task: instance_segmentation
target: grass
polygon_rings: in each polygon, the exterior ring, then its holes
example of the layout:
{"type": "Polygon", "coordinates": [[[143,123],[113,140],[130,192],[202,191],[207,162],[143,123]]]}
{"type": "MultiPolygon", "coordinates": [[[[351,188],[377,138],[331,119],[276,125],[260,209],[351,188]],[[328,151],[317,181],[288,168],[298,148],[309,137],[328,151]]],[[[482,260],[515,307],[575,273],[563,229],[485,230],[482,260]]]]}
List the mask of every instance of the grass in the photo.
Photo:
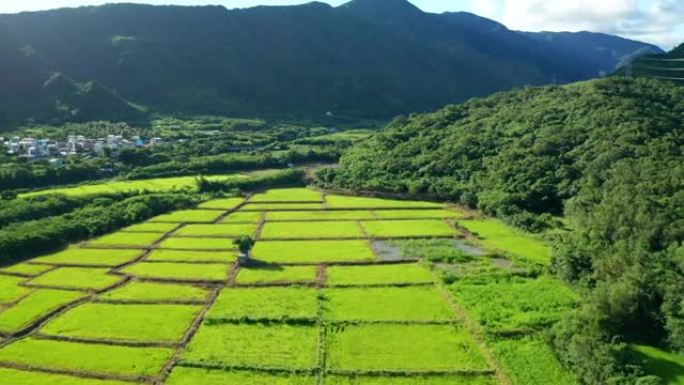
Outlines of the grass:
{"type": "Polygon", "coordinates": [[[257,242],[252,252],[253,257],[261,261],[272,263],[292,263],[355,262],[374,261],[376,258],[368,242],[364,240],[328,240],[326,241],[263,241],[257,242]]]}
{"type": "Polygon", "coordinates": [[[395,208],[399,209],[404,208],[443,208],[442,204],[427,202],[399,200],[359,197],[332,195],[327,195],[326,200],[328,207],[333,208],[395,208]]]}
{"type": "Polygon", "coordinates": [[[232,243],[232,239],[219,239],[197,238],[170,237],[161,242],[159,246],[163,248],[187,250],[235,250],[235,247],[232,243]]]}
{"type": "Polygon", "coordinates": [[[1,312],[0,313],[0,332],[9,333],[14,333],[23,329],[38,319],[43,315],[84,296],[80,293],[71,291],[45,290],[36,290],[24,298],[15,305],[1,312]]]}
{"type": "Polygon", "coordinates": [[[70,310],[56,318],[40,329],[40,333],[49,335],[90,339],[125,341],[152,342],[178,342],[202,307],[191,305],[144,305],[88,303],[70,310]]]}
{"type": "Polygon", "coordinates": [[[39,265],[24,263],[20,263],[15,265],[4,268],[0,268],[0,272],[19,274],[29,276],[33,276],[41,274],[48,270],[52,269],[54,267],[43,265],[39,265]]]}
{"type": "Polygon", "coordinates": [[[52,385],[56,384],[63,385],[130,385],[130,382],[125,382],[110,380],[101,380],[76,377],[39,372],[32,372],[0,368],[0,376],[5,384],[20,385],[52,385]]]}
{"type": "Polygon", "coordinates": [[[193,368],[188,368],[177,366],[173,370],[165,383],[167,385],[316,385],[316,380],[314,376],[261,373],[252,371],[236,371],[212,370],[193,368]]]}
{"type": "Polygon", "coordinates": [[[177,225],[173,223],[158,223],[148,222],[134,225],[127,227],[121,230],[123,232],[138,232],[149,233],[166,233],[174,229],[177,225]]]}
{"type": "Polygon", "coordinates": [[[152,376],[157,374],[173,353],[174,349],[160,348],[146,348],[77,343],[25,338],[12,343],[0,349],[0,362],[31,366],[45,369],[81,371],[92,373],[137,376],[152,376]]]}
{"type": "Polygon", "coordinates": [[[512,385],[567,385],[580,384],[574,375],[562,367],[551,348],[541,339],[537,337],[529,336],[518,339],[512,339],[495,341],[490,344],[497,359],[503,370],[511,380],[512,385]]]}
{"type": "Polygon", "coordinates": [[[458,222],[459,225],[465,228],[469,231],[478,235],[480,244],[486,248],[495,251],[501,251],[526,258],[533,262],[544,264],[549,264],[551,256],[551,248],[547,245],[533,236],[513,228],[496,219],[487,219],[485,220],[463,220],[458,222]]]}
{"type": "Polygon", "coordinates": [[[664,382],[663,385],[684,385],[684,355],[666,351],[653,346],[641,345],[633,345],[632,348],[638,355],[647,371],[662,378],[664,382]]]}
{"type": "Polygon", "coordinates": [[[222,223],[256,223],[260,222],[262,216],[262,212],[258,212],[238,212],[232,213],[223,219],[222,223]]]}
{"type": "Polygon", "coordinates": [[[88,242],[92,245],[105,246],[119,246],[142,247],[147,247],[152,245],[162,237],[162,234],[156,233],[138,233],[119,232],[111,234],[96,239],[88,242]]]}
{"type": "Polygon", "coordinates": [[[430,271],[421,265],[415,264],[397,264],[395,265],[344,266],[330,266],[327,270],[327,285],[332,286],[353,286],[410,283],[429,283],[435,281],[430,271]]]}
{"type": "Polygon", "coordinates": [[[236,283],[241,284],[260,284],[283,283],[310,283],[316,281],[317,270],[315,266],[269,266],[265,267],[244,267],[239,270],[236,279],[236,283]]]}
{"type": "Polygon", "coordinates": [[[198,208],[205,209],[215,209],[227,211],[228,210],[233,209],[239,205],[244,202],[244,198],[238,197],[232,198],[215,199],[204,202],[197,206],[198,208]]]}
{"type": "Polygon", "coordinates": [[[108,269],[61,267],[57,269],[46,273],[29,281],[30,285],[37,286],[65,289],[88,290],[101,290],[109,287],[121,281],[121,277],[106,274],[110,271],[108,269]]]}
{"type": "Polygon", "coordinates": [[[280,239],[292,238],[296,239],[307,238],[349,238],[356,237],[361,238],[365,236],[357,222],[338,221],[336,222],[323,222],[319,223],[313,222],[267,222],[264,226],[261,233],[261,238],[280,239]]]}
{"type": "MultiPolygon", "coordinates": [[[[83,196],[138,191],[145,191],[158,192],[185,189],[196,190],[196,177],[192,176],[178,177],[160,178],[125,181],[109,181],[72,187],[48,189],[35,192],[20,194],[21,198],[40,195],[51,194],[62,194],[72,196],[83,196]]],[[[248,176],[240,173],[232,175],[217,175],[204,177],[210,180],[229,180],[242,179],[248,176]]]]}
{"type": "Polygon", "coordinates": [[[202,251],[191,251],[169,250],[153,250],[145,259],[147,261],[181,262],[210,262],[223,263],[221,262],[229,263],[235,261],[235,253],[227,251],[222,252],[202,251]]]}
{"type": "Polygon", "coordinates": [[[444,221],[440,220],[389,220],[385,221],[367,221],[361,222],[362,226],[371,237],[421,237],[444,236],[452,236],[456,235],[456,231],[444,221]]]}
{"type": "Polygon", "coordinates": [[[109,292],[102,294],[99,298],[107,300],[128,301],[147,301],[151,302],[160,301],[205,301],[210,291],[203,288],[187,285],[165,284],[135,281],[109,292]]]}
{"type": "Polygon", "coordinates": [[[513,331],[523,329],[534,329],[549,325],[559,320],[567,311],[575,306],[579,300],[579,296],[564,284],[553,278],[545,276],[536,279],[532,279],[503,275],[466,277],[459,280],[451,286],[451,290],[457,302],[471,314],[488,332],[513,331]]]}
{"type": "Polygon", "coordinates": [[[250,200],[252,202],[303,202],[322,201],[322,195],[320,192],[306,188],[284,188],[282,189],[271,189],[265,192],[254,195],[250,200]]]}
{"type": "Polygon", "coordinates": [[[340,220],[352,220],[373,219],[374,217],[372,211],[352,210],[329,210],[324,211],[276,211],[268,212],[266,216],[266,221],[317,221],[340,220]]]}
{"type": "Polygon", "coordinates": [[[362,376],[364,375],[352,376],[328,375],[324,385],[497,385],[498,383],[495,378],[488,376],[429,376],[415,375],[402,377],[400,376],[362,376]]]}
{"type": "Polygon", "coordinates": [[[30,289],[19,286],[25,279],[20,277],[8,276],[0,275],[0,305],[3,304],[9,303],[19,298],[24,295],[30,291],[30,289]]]}
{"type": "Polygon", "coordinates": [[[317,290],[310,288],[289,287],[285,288],[272,288],[228,288],[223,290],[205,318],[205,322],[212,323],[241,320],[283,320],[287,319],[302,320],[312,320],[316,318],[317,310],[317,290]]]}
{"type": "Polygon", "coordinates": [[[201,365],[231,366],[294,369],[310,369],[315,367],[317,363],[318,328],[307,326],[248,324],[223,324],[221,325],[205,325],[201,327],[181,357],[182,362],[188,362],[201,365]]]}
{"type": "Polygon", "coordinates": [[[176,232],[176,235],[181,236],[207,236],[230,237],[238,237],[244,235],[254,236],[257,226],[254,224],[220,224],[202,225],[196,224],[198,225],[187,225],[176,232]]]}
{"type": "Polygon", "coordinates": [[[370,324],[366,325],[356,325],[334,326],[328,333],[327,358],[328,368],[342,370],[379,370],[412,371],[435,370],[488,370],[489,366],[467,331],[459,327],[450,325],[397,325],[370,324]]]}
{"type": "Polygon", "coordinates": [[[193,282],[201,281],[224,282],[227,278],[228,271],[231,266],[224,264],[197,264],[175,263],[167,263],[163,262],[147,263],[144,262],[128,266],[121,270],[125,274],[141,278],[165,280],[173,280],[193,282]]]}
{"type": "Polygon", "coordinates": [[[436,218],[462,218],[465,214],[462,212],[456,211],[452,209],[427,209],[423,210],[378,210],[373,212],[378,219],[405,219],[436,218]]]}
{"type": "Polygon", "coordinates": [[[250,203],[244,206],[239,210],[244,211],[281,211],[304,210],[323,210],[325,207],[323,203],[305,203],[250,203]]]}
{"type": "Polygon", "coordinates": [[[222,212],[214,210],[182,210],[158,216],[151,219],[150,222],[171,222],[175,223],[186,222],[201,222],[208,223],[213,222],[221,216],[222,212]]]}
{"type": "Polygon", "coordinates": [[[142,255],[142,250],[136,249],[90,249],[73,247],[60,252],[50,255],[34,259],[30,262],[45,264],[56,265],[93,266],[117,266],[131,261],[142,255]]]}
{"type": "Polygon", "coordinates": [[[380,288],[359,288],[327,289],[323,291],[324,305],[324,319],[335,321],[447,321],[453,319],[454,315],[449,305],[434,287],[409,287],[405,288],[387,287],[380,288]]]}

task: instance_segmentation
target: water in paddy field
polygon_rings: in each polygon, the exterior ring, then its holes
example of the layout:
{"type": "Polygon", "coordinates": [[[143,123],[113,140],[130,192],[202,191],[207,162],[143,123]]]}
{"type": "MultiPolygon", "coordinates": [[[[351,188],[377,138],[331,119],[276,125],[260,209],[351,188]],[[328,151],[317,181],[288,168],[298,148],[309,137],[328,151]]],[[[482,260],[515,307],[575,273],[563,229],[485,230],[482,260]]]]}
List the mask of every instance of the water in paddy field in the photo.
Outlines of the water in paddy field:
{"type": "MultiPolygon", "coordinates": [[[[390,241],[383,241],[377,240],[372,242],[372,247],[377,256],[383,261],[389,262],[396,261],[400,261],[406,259],[415,259],[413,258],[402,258],[400,247],[391,243],[390,241]]],[[[478,247],[467,244],[460,240],[456,239],[453,242],[453,247],[473,256],[481,256],[487,254],[484,250],[478,247]]]]}

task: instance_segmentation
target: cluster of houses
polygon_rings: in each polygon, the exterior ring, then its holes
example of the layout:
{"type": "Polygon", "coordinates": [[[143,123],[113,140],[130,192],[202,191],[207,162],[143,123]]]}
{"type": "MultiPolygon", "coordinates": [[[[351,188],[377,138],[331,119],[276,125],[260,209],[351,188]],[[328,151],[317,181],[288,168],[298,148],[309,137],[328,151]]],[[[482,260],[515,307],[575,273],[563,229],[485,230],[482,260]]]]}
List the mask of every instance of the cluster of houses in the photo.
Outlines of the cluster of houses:
{"type": "Polygon", "coordinates": [[[105,138],[94,139],[88,138],[82,135],[69,135],[65,141],[60,141],[48,139],[23,138],[17,137],[6,138],[0,137],[0,142],[6,149],[7,154],[30,158],[56,158],[76,154],[94,154],[101,155],[108,151],[114,157],[118,156],[119,152],[124,149],[144,147],[158,145],[163,143],[162,139],[157,137],[148,140],[135,136],[130,139],[125,139],[119,135],[109,135],[105,138]]]}

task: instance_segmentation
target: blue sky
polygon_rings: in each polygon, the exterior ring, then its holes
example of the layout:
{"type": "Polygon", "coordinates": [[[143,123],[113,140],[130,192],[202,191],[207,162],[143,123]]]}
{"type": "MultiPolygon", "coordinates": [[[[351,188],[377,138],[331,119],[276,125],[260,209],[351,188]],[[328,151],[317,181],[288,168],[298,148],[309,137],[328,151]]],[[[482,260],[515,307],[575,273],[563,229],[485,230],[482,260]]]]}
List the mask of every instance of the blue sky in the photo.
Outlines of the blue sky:
{"type": "MultiPolygon", "coordinates": [[[[684,0],[409,0],[426,12],[467,11],[500,21],[512,29],[532,31],[576,31],[585,30],[609,33],[656,44],[668,50],[684,41],[684,0]]],[[[86,5],[94,5],[115,2],[136,2],[152,4],[169,4],[192,5],[219,4],[231,8],[240,8],[261,5],[283,5],[304,3],[308,0],[138,0],[120,1],[108,0],[10,0],[0,2],[0,13],[9,13],[86,5]]],[[[340,5],[347,0],[324,0],[333,5],[340,5]]]]}

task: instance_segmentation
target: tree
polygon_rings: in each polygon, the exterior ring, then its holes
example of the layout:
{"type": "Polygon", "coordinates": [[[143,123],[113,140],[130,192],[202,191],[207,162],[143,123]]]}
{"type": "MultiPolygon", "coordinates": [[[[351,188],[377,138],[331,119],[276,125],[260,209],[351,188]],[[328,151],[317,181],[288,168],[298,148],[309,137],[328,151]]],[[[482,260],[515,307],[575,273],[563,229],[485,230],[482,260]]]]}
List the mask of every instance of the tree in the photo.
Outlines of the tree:
{"type": "Polygon", "coordinates": [[[239,238],[234,240],[233,244],[237,246],[241,253],[243,255],[248,257],[250,251],[253,247],[255,243],[255,242],[251,237],[247,235],[244,235],[239,238]]]}

